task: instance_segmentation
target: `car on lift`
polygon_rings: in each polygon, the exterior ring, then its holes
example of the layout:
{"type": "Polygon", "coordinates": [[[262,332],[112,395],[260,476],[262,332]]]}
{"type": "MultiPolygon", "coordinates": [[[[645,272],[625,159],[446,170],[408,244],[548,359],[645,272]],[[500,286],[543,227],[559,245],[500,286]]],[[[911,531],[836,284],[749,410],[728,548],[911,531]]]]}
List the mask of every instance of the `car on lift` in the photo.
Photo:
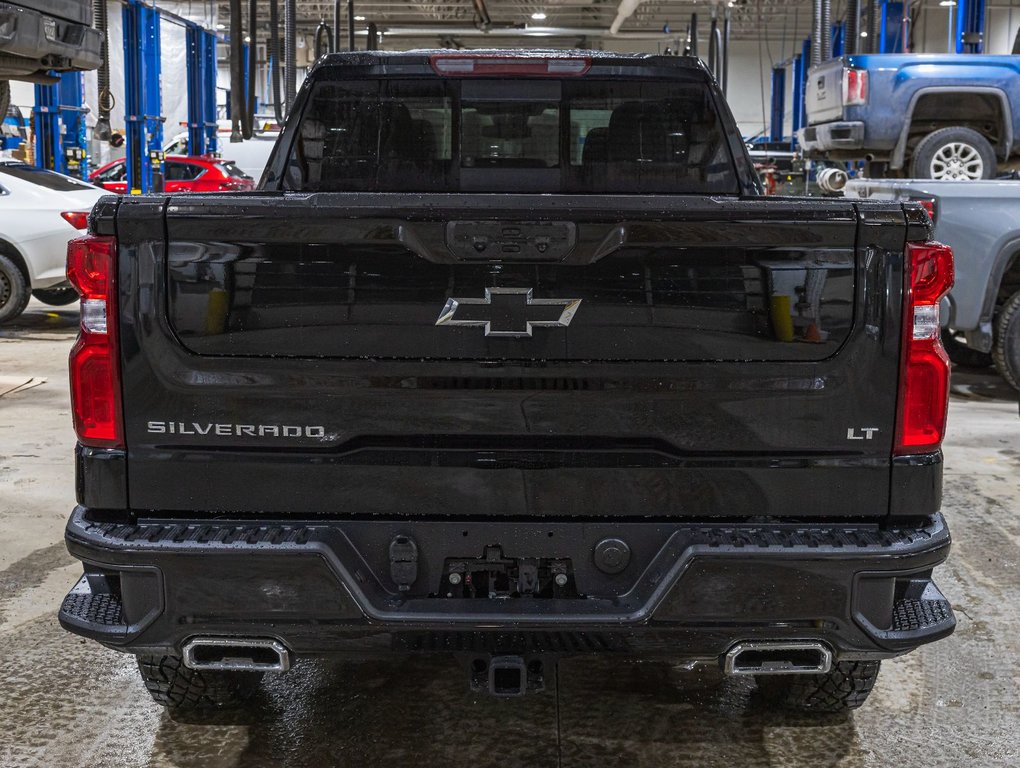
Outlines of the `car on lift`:
{"type": "Polygon", "coordinates": [[[917,179],[958,180],[991,179],[1020,152],[1020,56],[971,54],[864,54],[840,56],[809,69],[804,93],[807,126],[798,130],[798,140],[807,157],[835,161],[868,160],[868,176],[894,175],[917,179]]]}
{"type": "Polygon", "coordinates": [[[94,203],[104,195],[102,191],[84,181],[33,166],[19,161],[0,159],[0,324],[11,321],[22,313],[33,295],[42,302],[53,305],[66,305],[78,300],[78,294],[67,281],[65,271],[67,242],[86,227],[87,216],[94,203]]]}
{"type": "MultiPolygon", "coordinates": [[[[164,193],[193,192],[247,191],[254,189],[255,183],[254,179],[238,167],[233,161],[203,156],[167,156],[164,162],[164,193]]],[[[126,160],[122,158],[107,163],[90,174],[90,182],[106,190],[119,194],[126,194],[128,185],[126,160]]]]}
{"type": "Polygon", "coordinates": [[[0,117],[6,115],[10,99],[10,80],[21,80],[43,84],[55,82],[54,73],[95,69],[99,66],[103,33],[93,28],[93,3],[89,0],[3,0],[0,4],[0,117]]]}

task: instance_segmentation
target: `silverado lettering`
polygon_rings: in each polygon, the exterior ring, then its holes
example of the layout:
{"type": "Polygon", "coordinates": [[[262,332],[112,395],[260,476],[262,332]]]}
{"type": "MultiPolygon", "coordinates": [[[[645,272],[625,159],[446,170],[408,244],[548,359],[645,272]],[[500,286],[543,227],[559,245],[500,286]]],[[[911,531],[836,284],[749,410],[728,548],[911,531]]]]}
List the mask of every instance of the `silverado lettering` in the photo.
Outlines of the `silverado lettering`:
{"type": "Polygon", "coordinates": [[[956,618],[932,577],[951,545],[939,504],[949,368],[939,338],[938,306],[953,281],[951,250],[930,240],[930,222],[919,205],[865,200],[765,198],[730,111],[705,67],[694,57],[584,52],[370,52],[325,55],[305,80],[256,193],[104,197],[91,214],[89,235],[69,245],[69,274],[87,309],[71,361],[79,497],[67,527],[67,546],[85,568],[59,614],[66,629],[135,655],[155,700],[175,710],[235,703],[250,695],[263,674],[285,672],[297,657],[373,653],[452,653],[472,689],[506,697],[541,691],[561,656],[596,652],[718,666],[730,675],[754,675],[763,693],[785,706],[828,712],[860,706],[876,680],[880,662],[952,633],[956,618]],[[151,419],[153,414],[203,414],[200,421],[151,419]]]}
{"type": "Polygon", "coordinates": [[[324,426],[268,425],[262,424],[252,425],[221,423],[212,423],[148,421],[146,431],[151,434],[207,435],[212,434],[219,436],[298,437],[322,439],[327,436],[324,426]]]}

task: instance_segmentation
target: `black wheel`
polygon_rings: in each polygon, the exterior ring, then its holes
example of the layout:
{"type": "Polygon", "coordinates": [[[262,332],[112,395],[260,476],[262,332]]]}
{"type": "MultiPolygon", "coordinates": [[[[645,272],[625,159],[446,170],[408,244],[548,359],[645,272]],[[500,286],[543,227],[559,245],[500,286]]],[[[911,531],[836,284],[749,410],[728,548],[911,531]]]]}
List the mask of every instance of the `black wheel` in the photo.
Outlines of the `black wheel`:
{"type": "Polygon", "coordinates": [[[26,277],[14,262],[8,257],[0,253],[0,325],[16,318],[23,312],[29,301],[31,294],[26,277]]]}
{"type": "Polygon", "coordinates": [[[0,123],[6,118],[10,103],[10,86],[9,81],[4,80],[0,80],[0,123]]]}
{"type": "Polygon", "coordinates": [[[139,671],[147,689],[155,701],[173,712],[181,712],[234,707],[242,704],[254,694],[262,677],[262,672],[233,672],[190,669],[184,665],[181,657],[173,655],[139,655],[137,659],[139,671]]]}
{"type": "Polygon", "coordinates": [[[937,130],[924,137],[915,147],[910,163],[910,173],[912,178],[926,178],[940,180],[973,180],[994,178],[996,171],[996,156],[993,148],[986,138],[973,129],[961,127],[950,127],[937,130]]]}
{"type": "Polygon", "coordinates": [[[1004,379],[1015,389],[1020,390],[1020,290],[1011,296],[1000,309],[996,322],[995,335],[992,352],[992,356],[995,366],[1004,379]]]}
{"type": "Polygon", "coordinates": [[[76,290],[70,287],[63,288],[39,289],[32,291],[32,295],[40,301],[46,304],[54,306],[63,306],[78,301],[79,296],[76,290]]]}
{"type": "Polygon", "coordinates": [[[951,331],[943,330],[941,336],[943,345],[951,361],[957,365],[972,368],[987,368],[993,364],[991,353],[981,352],[971,348],[955,337],[951,331]]]}
{"type": "Polygon", "coordinates": [[[757,675],[756,680],[760,692],[767,701],[785,708],[818,713],[838,713],[858,708],[865,702],[875,683],[881,662],[850,662],[836,662],[828,673],[813,675],[757,675]]]}

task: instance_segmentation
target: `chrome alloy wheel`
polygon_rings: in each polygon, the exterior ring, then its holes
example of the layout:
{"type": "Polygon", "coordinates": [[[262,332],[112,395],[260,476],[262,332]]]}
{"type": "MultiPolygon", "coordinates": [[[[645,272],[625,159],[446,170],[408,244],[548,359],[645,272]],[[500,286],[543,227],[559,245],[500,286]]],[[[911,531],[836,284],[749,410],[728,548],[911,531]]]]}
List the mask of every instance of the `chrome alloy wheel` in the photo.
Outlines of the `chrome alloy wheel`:
{"type": "Polygon", "coordinates": [[[937,180],[978,180],[983,178],[984,164],[979,151],[972,145],[962,142],[951,142],[939,148],[932,158],[930,166],[930,178],[937,180]]]}

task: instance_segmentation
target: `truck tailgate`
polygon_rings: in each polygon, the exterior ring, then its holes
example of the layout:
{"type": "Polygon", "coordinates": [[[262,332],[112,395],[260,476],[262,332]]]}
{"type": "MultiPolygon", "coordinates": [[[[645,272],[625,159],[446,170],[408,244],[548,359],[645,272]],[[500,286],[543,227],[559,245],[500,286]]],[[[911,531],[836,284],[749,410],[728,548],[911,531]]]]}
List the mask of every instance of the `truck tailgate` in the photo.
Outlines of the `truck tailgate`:
{"type": "Polygon", "coordinates": [[[193,196],[119,203],[122,356],[130,507],[140,510],[234,514],[590,517],[879,516],[887,512],[891,452],[895,418],[905,217],[900,205],[771,199],[506,195],[475,195],[321,194],[193,196]]]}
{"type": "Polygon", "coordinates": [[[804,96],[805,107],[808,123],[815,124],[841,119],[843,110],[843,71],[845,63],[843,58],[836,58],[811,69],[806,80],[804,96]]]}

